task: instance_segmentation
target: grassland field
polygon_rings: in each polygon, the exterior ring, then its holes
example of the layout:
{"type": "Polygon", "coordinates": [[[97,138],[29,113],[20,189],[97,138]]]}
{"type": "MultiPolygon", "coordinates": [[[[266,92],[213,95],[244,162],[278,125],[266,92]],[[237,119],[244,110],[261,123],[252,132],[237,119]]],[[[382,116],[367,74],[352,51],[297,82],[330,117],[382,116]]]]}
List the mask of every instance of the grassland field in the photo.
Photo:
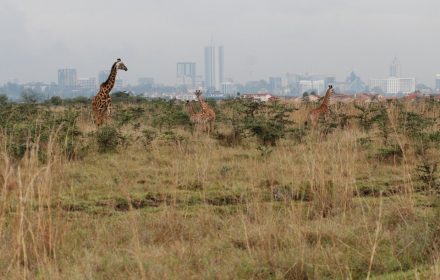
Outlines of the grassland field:
{"type": "Polygon", "coordinates": [[[295,104],[285,101],[262,103],[239,99],[209,102],[217,114],[215,129],[208,133],[191,122],[184,102],[152,100],[115,96],[114,113],[104,126],[97,129],[92,122],[89,100],[64,100],[61,104],[0,102],[0,279],[440,279],[440,171],[440,102],[428,98],[412,101],[398,100],[382,103],[332,104],[329,116],[314,129],[305,125],[307,114],[316,103],[295,104]]]}

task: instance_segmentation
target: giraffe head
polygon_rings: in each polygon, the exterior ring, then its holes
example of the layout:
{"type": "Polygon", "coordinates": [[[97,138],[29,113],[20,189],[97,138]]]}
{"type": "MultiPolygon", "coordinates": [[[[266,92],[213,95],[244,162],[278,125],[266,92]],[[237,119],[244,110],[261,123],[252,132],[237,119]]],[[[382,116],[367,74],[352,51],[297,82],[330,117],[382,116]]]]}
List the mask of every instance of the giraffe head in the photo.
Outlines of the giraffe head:
{"type": "Polygon", "coordinates": [[[329,85],[328,88],[327,92],[329,95],[333,95],[334,93],[334,89],[332,85],[329,85]]]}
{"type": "Polygon", "coordinates": [[[127,68],[120,58],[118,58],[116,64],[117,64],[117,68],[118,70],[122,70],[126,71],[128,70],[127,68]]]}
{"type": "Polygon", "coordinates": [[[196,90],[195,93],[196,97],[198,97],[202,95],[202,91],[200,90],[196,90]]]}

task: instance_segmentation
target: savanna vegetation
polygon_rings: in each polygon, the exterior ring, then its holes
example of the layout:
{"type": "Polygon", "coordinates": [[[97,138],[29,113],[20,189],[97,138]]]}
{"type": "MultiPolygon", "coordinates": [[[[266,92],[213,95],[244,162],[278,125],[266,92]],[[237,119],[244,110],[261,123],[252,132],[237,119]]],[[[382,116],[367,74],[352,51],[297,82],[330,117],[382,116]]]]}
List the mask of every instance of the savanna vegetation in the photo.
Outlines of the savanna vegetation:
{"type": "Polygon", "coordinates": [[[112,119],[98,129],[92,123],[89,99],[64,100],[55,97],[42,104],[30,99],[25,103],[12,103],[0,97],[0,278],[5,279],[366,279],[438,279],[440,275],[440,156],[440,103],[432,99],[362,104],[334,104],[328,117],[313,132],[304,123],[313,103],[292,104],[287,101],[257,102],[241,99],[210,102],[217,114],[215,130],[207,134],[191,123],[184,102],[142,99],[120,93],[113,95],[114,111],[112,119]]]}

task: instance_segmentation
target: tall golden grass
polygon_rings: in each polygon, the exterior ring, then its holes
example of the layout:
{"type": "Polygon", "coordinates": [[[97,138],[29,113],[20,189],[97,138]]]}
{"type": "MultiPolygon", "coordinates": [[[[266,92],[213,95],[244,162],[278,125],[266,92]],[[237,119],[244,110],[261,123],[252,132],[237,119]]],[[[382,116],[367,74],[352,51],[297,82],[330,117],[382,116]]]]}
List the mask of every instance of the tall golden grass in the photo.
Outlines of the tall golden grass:
{"type": "MultiPolygon", "coordinates": [[[[81,161],[67,161],[57,140],[58,134],[55,130],[44,148],[45,157],[41,159],[41,146],[38,141],[30,141],[24,157],[20,160],[10,158],[7,149],[10,138],[5,132],[0,137],[0,167],[2,188],[0,198],[0,277],[6,279],[357,279],[379,277],[386,279],[436,279],[440,278],[438,245],[440,241],[439,205],[436,195],[416,192],[415,166],[421,162],[409,140],[397,131],[395,107],[388,107],[391,123],[391,136],[402,149],[402,158],[386,161],[375,158],[375,154],[382,141],[376,128],[368,133],[359,128],[353,119],[346,129],[338,129],[327,135],[311,131],[300,144],[285,138],[265,154],[256,149],[259,145],[252,138],[234,147],[224,147],[210,136],[177,128],[173,131],[182,137],[178,142],[156,138],[147,149],[138,141],[116,153],[101,154],[92,149],[81,161]],[[371,147],[361,146],[359,139],[372,137],[371,147]]],[[[292,114],[292,119],[300,124],[308,109],[301,108],[292,114]]],[[[436,113],[408,103],[410,109],[432,117],[436,113]]],[[[82,131],[92,130],[84,116],[78,121],[82,131]]],[[[124,133],[139,133],[126,126],[124,133]]],[[[354,113],[354,109],[348,106],[346,113],[354,113]]]]}

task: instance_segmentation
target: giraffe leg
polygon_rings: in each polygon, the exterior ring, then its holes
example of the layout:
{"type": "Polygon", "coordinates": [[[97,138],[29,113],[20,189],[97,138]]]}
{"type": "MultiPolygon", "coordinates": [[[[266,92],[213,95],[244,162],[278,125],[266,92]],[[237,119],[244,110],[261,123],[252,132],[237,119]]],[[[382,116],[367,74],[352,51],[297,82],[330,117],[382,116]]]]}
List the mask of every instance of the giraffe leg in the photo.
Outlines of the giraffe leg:
{"type": "Polygon", "coordinates": [[[112,112],[112,104],[111,99],[108,100],[107,109],[107,116],[111,118],[112,112]]]}

